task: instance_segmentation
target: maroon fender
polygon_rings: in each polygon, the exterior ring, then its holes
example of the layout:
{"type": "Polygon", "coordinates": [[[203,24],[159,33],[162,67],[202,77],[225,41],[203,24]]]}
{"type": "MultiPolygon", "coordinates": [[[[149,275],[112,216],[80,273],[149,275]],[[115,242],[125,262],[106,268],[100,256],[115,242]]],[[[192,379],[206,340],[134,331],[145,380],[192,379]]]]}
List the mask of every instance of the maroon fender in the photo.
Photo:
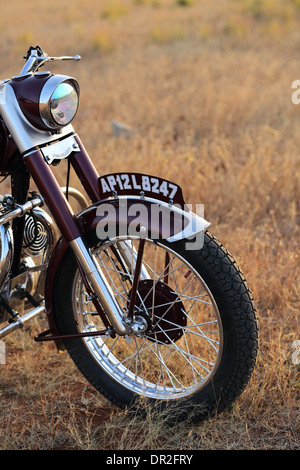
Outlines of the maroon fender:
{"type": "MultiPolygon", "coordinates": [[[[165,239],[170,243],[190,237],[204,230],[209,223],[191,212],[187,212],[176,206],[171,206],[165,202],[149,198],[141,198],[130,196],[100,201],[88,207],[77,215],[78,225],[84,239],[90,244],[110,238],[114,238],[117,235],[127,235],[145,237],[153,239],[165,239]]],[[[69,248],[69,244],[61,237],[51,255],[47,271],[45,285],[45,307],[52,335],[58,334],[55,325],[53,315],[52,295],[56,274],[65,254],[69,248]]]]}

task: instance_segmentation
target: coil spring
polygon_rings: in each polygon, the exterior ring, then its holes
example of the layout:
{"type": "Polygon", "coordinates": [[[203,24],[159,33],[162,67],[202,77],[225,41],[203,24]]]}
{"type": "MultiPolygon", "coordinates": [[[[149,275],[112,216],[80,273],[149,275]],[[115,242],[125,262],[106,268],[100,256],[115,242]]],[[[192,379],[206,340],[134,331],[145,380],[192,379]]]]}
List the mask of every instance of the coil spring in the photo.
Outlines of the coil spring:
{"type": "Polygon", "coordinates": [[[23,249],[27,255],[32,256],[38,256],[42,254],[47,245],[49,240],[47,227],[43,223],[32,210],[30,213],[25,216],[25,221],[24,236],[23,249]]]}

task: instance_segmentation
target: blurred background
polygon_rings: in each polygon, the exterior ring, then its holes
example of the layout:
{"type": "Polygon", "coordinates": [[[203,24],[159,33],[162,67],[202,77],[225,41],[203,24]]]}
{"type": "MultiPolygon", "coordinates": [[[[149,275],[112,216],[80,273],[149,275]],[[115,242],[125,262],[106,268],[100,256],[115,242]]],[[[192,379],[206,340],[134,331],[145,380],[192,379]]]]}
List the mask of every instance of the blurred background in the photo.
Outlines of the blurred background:
{"type": "MultiPolygon", "coordinates": [[[[81,87],[80,107],[74,125],[99,172],[103,174],[118,171],[141,171],[173,180],[181,186],[188,204],[204,204],[205,216],[212,224],[210,228],[239,262],[253,291],[261,322],[261,350],[253,384],[240,403],[252,424],[251,442],[258,442],[258,433],[265,432],[265,443],[274,448],[299,447],[299,370],[291,360],[293,341],[300,339],[299,316],[300,305],[299,260],[300,224],[300,105],[291,104],[292,82],[300,79],[300,0],[223,0],[215,3],[210,0],[35,0],[12,0],[1,3],[0,28],[0,58],[2,79],[16,75],[22,68],[26,52],[30,45],[39,45],[50,55],[81,55],[81,62],[62,62],[51,65],[51,71],[76,77],[81,87]],[[130,129],[125,135],[117,136],[114,121],[126,124],[130,129]]],[[[61,185],[65,184],[65,171],[62,164],[57,170],[61,185]]]]}

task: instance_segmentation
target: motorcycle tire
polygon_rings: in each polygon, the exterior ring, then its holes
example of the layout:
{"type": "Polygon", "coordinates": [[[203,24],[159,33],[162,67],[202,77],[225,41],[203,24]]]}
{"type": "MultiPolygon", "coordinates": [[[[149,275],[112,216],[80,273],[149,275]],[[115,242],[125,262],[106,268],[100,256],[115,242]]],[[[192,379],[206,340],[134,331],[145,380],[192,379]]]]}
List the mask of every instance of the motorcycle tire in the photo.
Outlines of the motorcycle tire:
{"type": "MultiPolygon", "coordinates": [[[[258,346],[258,324],[252,294],[244,276],[232,256],[212,234],[205,231],[203,248],[197,251],[186,250],[184,240],[170,243],[164,240],[156,241],[146,240],[149,253],[145,250],[143,261],[149,278],[140,278],[135,307],[148,325],[147,331],[139,335],[117,336],[102,336],[64,340],[65,346],[74,362],[85,377],[98,391],[112,402],[123,408],[128,407],[142,412],[146,409],[166,410],[172,420],[179,421],[190,419],[195,422],[227,409],[240,395],[245,388],[254,369],[258,346]]],[[[69,250],[63,259],[57,274],[53,293],[54,317],[59,332],[64,335],[97,330],[103,326],[85,290],[73,253],[69,250]]],[[[125,313],[128,306],[133,274],[116,251],[121,245],[119,240],[100,244],[93,249],[125,313]]],[[[133,245],[139,240],[128,240],[133,253],[133,245]]]]}

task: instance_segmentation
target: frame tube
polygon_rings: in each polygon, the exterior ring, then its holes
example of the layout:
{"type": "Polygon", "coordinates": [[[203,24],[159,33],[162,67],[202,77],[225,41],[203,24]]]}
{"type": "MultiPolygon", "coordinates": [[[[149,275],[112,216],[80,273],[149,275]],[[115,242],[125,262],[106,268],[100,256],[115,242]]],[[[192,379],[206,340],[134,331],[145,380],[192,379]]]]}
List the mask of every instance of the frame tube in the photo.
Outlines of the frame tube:
{"type": "Polygon", "coordinates": [[[74,253],[90,282],[114,328],[118,334],[123,335],[128,333],[127,329],[123,322],[123,318],[121,310],[115,299],[113,294],[102,273],[101,269],[97,264],[86,247],[82,239],[82,234],[72,210],[49,166],[45,161],[41,152],[38,150],[32,152],[24,157],[24,161],[47,204],[64,238],[70,245],[74,253]]]}
{"type": "Polygon", "coordinates": [[[71,207],[64,195],[50,167],[45,161],[41,151],[39,149],[24,156],[24,162],[29,170],[37,186],[52,214],[54,219],[58,226],[64,238],[69,242],[81,236],[80,230],[77,225],[75,216],[71,207]]]}

